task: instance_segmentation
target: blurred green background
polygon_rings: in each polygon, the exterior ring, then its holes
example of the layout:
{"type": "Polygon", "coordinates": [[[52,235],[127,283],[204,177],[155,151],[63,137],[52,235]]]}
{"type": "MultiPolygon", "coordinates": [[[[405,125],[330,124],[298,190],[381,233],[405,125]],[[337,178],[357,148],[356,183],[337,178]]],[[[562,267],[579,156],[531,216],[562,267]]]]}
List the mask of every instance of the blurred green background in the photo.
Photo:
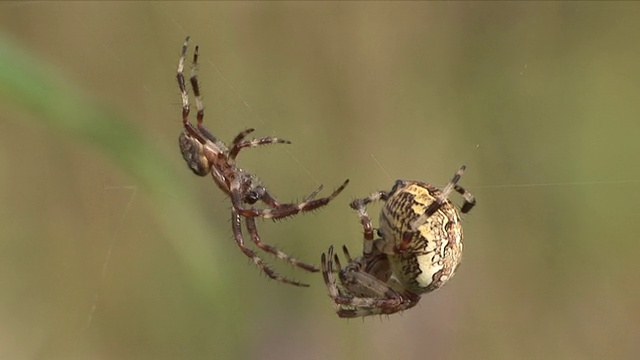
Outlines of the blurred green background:
{"type": "Polygon", "coordinates": [[[638,161],[640,126],[640,3],[254,3],[2,2],[0,10],[0,359],[566,359],[635,358],[640,352],[640,273],[638,161]],[[322,183],[327,192],[348,177],[352,183],[334,203],[320,211],[280,222],[259,221],[262,239],[314,264],[330,244],[361,250],[361,227],[347,202],[376,190],[390,188],[396,178],[418,179],[443,186],[463,162],[469,168],[460,182],[478,198],[478,205],[465,219],[465,259],[457,276],[444,289],[425,296],[415,309],[388,317],[346,321],[335,316],[320,275],[299,271],[263,254],[282,273],[312,285],[306,290],[269,281],[239,252],[231,237],[228,201],[209,178],[197,178],[186,167],[176,146],[180,125],[180,95],[174,78],[180,47],[187,34],[201,47],[201,76],[208,129],[228,142],[243,128],[256,127],[256,136],[274,135],[294,141],[292,145],[248,150],[240,155],[240,165],[260,176],[281,201],[300,199],[322,183]]]}

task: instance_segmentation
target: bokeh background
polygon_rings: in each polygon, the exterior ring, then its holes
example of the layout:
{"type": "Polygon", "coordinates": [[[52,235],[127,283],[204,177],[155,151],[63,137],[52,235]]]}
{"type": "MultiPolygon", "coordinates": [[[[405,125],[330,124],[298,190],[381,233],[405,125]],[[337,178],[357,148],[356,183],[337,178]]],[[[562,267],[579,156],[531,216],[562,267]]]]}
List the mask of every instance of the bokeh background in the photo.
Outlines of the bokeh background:
{"type": "Polygon", "coordinates": [[[0,10],[0,359],[631,359],[640,354],[640,243],[640,199],[638,162],[640,126],[640,4],[631,2],[457,3],[306,3],[2,2],[0,10]],[[347,202],[376,190],[390,188],[396,178],[419,179],[443,186],[463,162],[469,167],[461,182],[478,198],[478,206],[464,219],[466,242],[464,263],[455,278],[443,289],[423,297],[419,306],[402,314],[346,321],[335,316],[320,275],[302,272],[264,255],[280,272],[312,285],[305,290],[267,280],[238,250],[231,237],[228,201],[209,178],[195,177],[186,167],[176,146],[180,125],[180,96],[174,77],[180,48],[187,34],[202,48],[200,74],[206,106],[206,126],[228,142],[241,128],[256,127],[256,136],[275,135],[294,141],[292,145],[248,150],[239,157],[241,166],[259,175],[281,201],[300,199],[322,183],[326,193],[349,177],[352,183],[336,201],[321,211],[279,222],[259,221],[262,239],[314,264],[330,244],[361,250],[361,227],[347,202]]]}

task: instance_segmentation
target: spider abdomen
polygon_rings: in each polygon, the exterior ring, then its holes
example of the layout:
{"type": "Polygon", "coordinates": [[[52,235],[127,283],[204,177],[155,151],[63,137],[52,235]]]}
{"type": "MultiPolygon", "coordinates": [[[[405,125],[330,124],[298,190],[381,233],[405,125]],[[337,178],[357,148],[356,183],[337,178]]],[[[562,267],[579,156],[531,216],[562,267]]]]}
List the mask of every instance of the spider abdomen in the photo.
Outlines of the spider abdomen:
{"type": "Polygon", "coordinates": [[[207,175],[210,171],[211,165],[204,153],[204,146],[194,138],[183,132],[179,138],[179,144],[182,155],[187,164],[194,174],[201,176],[207,175]]]}
{"type": "Polygon", "coordinates": [[[425,218],[423,215],[442,193],[439,189],[427,183],[412,181],[402,181],[390,196],[381,212],[380,219],[380,228],[383,239],[388,243],[392,243],[395,248],[400,249],[398,254],[388,255],[395,278],[410,290],[419,293],[426,293],[437,289],[446,283],[453,275],[461,260],[463,235],[459,212],[448,199],[431,215],[425,218]]]}
{"type": "Polygon", "coordinates": [[[366,197],[353,200],[349,206],[358,212],[363,231],[363,251],[361,256],[352,258],[346,246],[342,246],[344,255],[349,262],[346,267],[342,267],[332,245],[321,257],[323,277],[339,316],[345,318],[376,315],[387,315],[407,310],[417,305],[422,294],[438,289],[452,277],[461,260],[462,248],[462,227],[458,210],[448,198],[454,190],[465,199],[459,211],[466,214],[476,205],[475,197],[457,183],[467,167],[462,165],[445,187],[439,189],[427,183],[417,181],[397,180],[390,191],[379,190],[366,197]],[[380,200],[386,202],[380,213],[379,227],[376,232],[365,206],[380,200]],[[334,278],[334,262],[338,268],[340,284],[334,278]]]}

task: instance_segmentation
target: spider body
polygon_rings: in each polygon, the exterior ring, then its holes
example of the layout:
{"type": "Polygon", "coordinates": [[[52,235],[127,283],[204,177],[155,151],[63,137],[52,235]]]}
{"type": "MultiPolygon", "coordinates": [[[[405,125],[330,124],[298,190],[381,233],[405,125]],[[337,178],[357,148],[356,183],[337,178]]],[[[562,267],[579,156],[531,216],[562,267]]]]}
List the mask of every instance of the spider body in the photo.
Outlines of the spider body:
{"type": "Polygon", "coordinates": [[[258,233],[255,218],[280,219],[316,209],[326,205],[340,193],[348,183],[348,179],[331,194],[327,197],[315,199],[316,195],[322,190],[322,185],[299,203],[281,203],[272,196],[256,176],[237,166],[236,158],[242,149],[277,143],[290,144],[288,140],[272,137],[245,139],[255,130],[250,128],[242,131],[234,138],[230,146],[218,139],[203,126],[204,108],[196,74],[198,62],[199,48],[195,47],[189,81],[195,97],[197,112],[195,125],[189,121],[190,105],[184,71],[184,67],[189,38],[187,37],[183,45],[177,69],[177,78],[182,100],[182,122],[184,130],[179,137],[179,145],[183,158],[194,174],[204,176],[211,174],[218,188],[232,200],[231,220],[234,239],[242,252],[248,257],[269,277],[280,282],[301,286],[308,285],[283,277],[270,268],[253,250],[246,246],[242,229],[242,219],[254,244],[259,248],[293,265],[311,272],[320,271],[314,266],[300,261],[283,252],[275,247],[262,242],[258,233]],[[251,206],[259,202],[265,203],[266,207],[258,208],[251,206]]]}
{"type": "Polygon", "coordinates": [[[425,293],[436,289],[443,285],[454,273],[461,260],[463,236],[459,213],[453,204],[447,200],[430,216],[412,230],[412,225],[424,214],[431,204],[435,203],[441,191],[430,184],[416,181],[399,181],[396,186],[395,192],[388,199],[380,214],[380,234],[383,239],[394,239],[394,246],[398,247],[399,251],[389,258],[392,273],[396,275],[397,280],[408,289],[417,293],[425,293]]]}
{"type": "Polygon", "coordinates": [[[348,263],[343,269],[331,246],[327,255],[323,254],[321,260],[325,282],[340,317],[354,317],[381,314],[390,314],[408,309],[416,305],[421,295],[439,289],[453,276],[461,260],[463,245],[463,234],[459,211],[448,198],[453,189],[462,195],[465,201],[460,211],[466,214],[475,204],[475,199],[457,183],[465,169],[464,165],[442,190],[428,183],[418,181],[398,180],[390,191],[379,191],[365,198],[354,200],[350,206],[357,211],[364,229],[363,254],[352,259],[346,247],[342,247],[348,263]],[[385,201],[379,220],[378,238],[374,238],[374,230],[366,210],[366,205],[379,200],[385,201]],[[340,285],[335,282],[333,264],[336,263],[340,285]]]}

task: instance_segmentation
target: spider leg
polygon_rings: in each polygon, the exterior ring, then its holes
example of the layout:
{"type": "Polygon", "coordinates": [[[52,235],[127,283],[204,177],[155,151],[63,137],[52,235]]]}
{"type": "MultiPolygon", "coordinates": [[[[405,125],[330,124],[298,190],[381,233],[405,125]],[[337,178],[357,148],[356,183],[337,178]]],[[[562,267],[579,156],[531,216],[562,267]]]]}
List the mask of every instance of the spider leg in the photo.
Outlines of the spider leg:
{"type": "Polygon", "coordinates": [[[371,203],[376,202],[380,200],[386,201],[389,196],[389,192],[385,191],[377,191],[364,198],[354,200],[350,203],[350,207],[355,210],[363,209],[367,205],[371,203]]]}
{"type": "Polygon", "coordinates": [[[347,287],[355,285],[359,288],[360,292],[371,294],[370,296],[358,298],[353,298],[359,300],[350,301],[350,305],[369,306],[375,305],[380,302],[380,299],[394,303],[403,297],[387,284],[374,276],[357,268],[353,269],[349,269],[341,272],[341,281],[347,287]]]}
{"type": "Polygon", "coordinates": [[[258,233],[254,217],[245,217],[246,227],[250,234],[253,241],[258,247],[264,251],[272,254],[278,258],[288,262],[289,263],[310,272],[317,272],[320,270],[314,266],[300,261],[292,257],[280,250],[275,247],[262,242],[258,233]]]}
{"type": "Polygon", "coordinates": [[[344,255],[348,262],[351,262],[352,260],[352,258],[350,254],[346,245],[343,245],[343,251],[344,255]]]}
{"type": "MultiPolygon", "coordinates": [[[[342,266],[340,262],[339,257],[336,253],[333,258],[336,265],[337,271],[338,273],[342,272],[343,267],[342,266]]],[[[351,261],[349,260],[348,260],[349,262],[351,261]]]]}
{"type": "Polygon", "coordinates": [[[297,204],[291,203],[281,204],[274,198],[265,191],[262,200],[273,208],[265,209],[245,208],[243,206],[240,194],[240,185],[238,181],[232,181],[231,185],[232,201],[235,210],[241,215],[247,217],[260,217],[268,219],[279,219],[294,215],[301,212],[307,212],[326,205],[345,189],[349,181],[348,178],[343,184],[327,197],[313,200],[311,198],[316,195],[319,190],[315,191],[302,202],[297,204]]]}
{"type": "Polygon", "coordinates": [[[336,299],[347,299],[351,299],[350,295],[345,293],[337,284],[334,274],[336,271],[333,267],[333,261],[335,261],[338,268],[336,272],[341,272],[342,268],[338,260],[338,256],[333,254],[333,246],[330,246],[327,254],[322,253],[321,258],[321,265],[323,277],[336,312],[340,311],[342,306],[340,304],[336,299]]]}
{"type": "MultiPolygon", "coordinates": [[[[334,299],[340,296],[340,291],[336,284],[336,281],[333,275],[334,272],[332,260],[333,254],[333,246],[330,246],[328,253],[328,261],[326,255],[322,252],[321,259],[321,267],[324,280],[331,298],[334,299]]],[[[338,306],[337,305],[334,300],[334,306],[338,306]]]]}
{"type": "Polygon", "coordinates": [[[332,245],[327,254],[322,253],[321,264],[324,280],[339,316],[345,318],[349,318],[380,314],[390,314],[408,309],[416,305],[421,297],[408,291],[402,294],[394,290],[391,286],[372,275],[360,270],[360,264],[350,262],[345,269],[339,268],[340,279],[345,288],[345,292],[337,286],[334,276],[333,261],[339,262],[333,252],[332,245]],[[350,289],[354,289],[358,293],[365,292],[371,296],[354,295],[350,289]]]}
{"type": "Polygon", "coordinates": [[[354,296],[338,298],[334,299],[337,304],[341,305],[337,313],[340,317],[347,318],[386,314],[387,315],[406,310],[416,305],[421,297],[410,292],[399,293],[392,288],[386,283],[381,281],[372,275],[361,271],[352,271],[347,275],[343,272],[344,277],[348,277],[349,282],[345,283],[348,279],[340,279],[348,289],[350,285],[359,289],[366,289],[370,296],[354,296]]]}
{"type": "Polygon", "coordinates": [[[197,73],[199,66],[198,62],[199,52],[199,46],[195,46],[191,70],[190,79],[190,83],[193,90],[194,95],[196,99],[197,113],[196,118],[197,124],[197,128],[203,136],[215,143],[219,143],[219,142],[212,133],[205,128],[203,124],[204,112],[204,107],[201,94],[200,89],[199,83],[197,77],[197,73]]]}
{"type": "MultiPolygon", "coordinates": [[[[182,102],[182,118],[183,126],[187,135],[198,140],[201,144],[205,144],[208,138],[206,136],[211,134],[205,129],[205,132],[199,132],[198,129],[189,122],[190,105],[189,98],[184,75],[184,66],[186,59],[186,52],[190,38],[186,37],[185,42],[183,43],[176,76],[181,94],[182,102]]],[[[199,93],[199,88],[196,80],[196,85],[194,89],[199,110],[199,114],[202,107],[201,100],[199,93]]],[[[197,46],[194,57],[197,57],[197,46]]],[[[193,86],[193,78],[191,81],[193,86]]]]}
{"type": "Polygon", "coordinates": [[[363,251],[365,255],[372,252],[372,244],[374,237],[374,232],[370,217],[367,212],[363,202],[356,201],[351,203],[354,204],[355,202],[357,212],[360,219],[361,224],[363,227],[364,243],[364,247],[363,251]]]}
{"type": "Polygon", "coordinates": [[[394,299],[378,299],[356,298],[352,298],[353,304],[343,305],[340,306],[337,312],[338,316],[342,318],[349,318],[362,317],[376,315],[388,315],[407,310],[417,305],[420,298],[416,296],[417,297],[403,297],[397,301],[394,299]],[[355,304],[364,299],[367,300],[374,300],[365,304],[363,303],[355,304]]]}
{"type": "Polygon", "coordinates": [[[358,212],[361,224],[363,227],[363,255],[366,257],[370,256],[373,252],[374,241],[374,232],[370,217],[366,211],[365,205],[375,201],[388,199],[388,193],[384,191],[378,191],[365,198],[355,200],[350,203],[350,207],[358,212]]]}
{"type": "Polygon", "coordinates": [[[179,61],[176,78],[178,83],[181,94],[182,102],[182,121],[184,126],[187,133],[193,137],[197,138],[204,143],[204,140],[196,130],[189,122],[190,107],[188,93],[184,76],[184,66],[187,48],[190,37],[187,37],[182,47],[181,55],[179,61]]]}
{"type": "MultiPolygon", "coordinates": [[[[282,205],[272,196],[265,189],[260,199],[263,202],[270,207],[273,208],[281,207],[282,205]]],[[[323,185],[321,184],[320,186],[306,197],[303,199],[303,203],[306,203],[310,201],[316,197],[319,192],[323,189],[323,185]]]]}
{"type": "Polygon", "coordinates": [[[189,101],[188,94],[186,87],[184,75],[184,64],[188,45],[189,37],[187,37],[183,45],[179,62],[177,70],[177,79],[179,87],[181,92],[182,102],[182,109],[183,123],[188,123],[188,118],[190,107],[189,101]]]}
{"type": "Polygon", "coordinates": [[[265,137],[248,140],[244,140],[245,136],[254,131],[254,129],[247,129],[237,135],[232,144],[232,146],[229,152],[229,159],[234,160],[242,149],[247,148],[257,147],[262,145],[266,145],[278,143],[285,144],[291,144],[290,140],[287,140],[275,137],[265,137]]]}
{"type": "MultiPolygon", "coordinates": [[[[322,183],[318,188],[311,193],[306,197],[304,198],[303,202],[308,202],[314,199],[319,193],[323,188],[323,187],[322,183]]],[[[272,198],[274,201],[276,200],[272,198]]]]}
{"type": "MultiPolygon", "coordinates": [[[[463,165],[456,173],[450,182],[443,188],[441,192],[429,206],[421,216],[411,222],[410,226],[414,231],[439,209],[447,200],[453,190],[460,192],[456,187],[462,188],[457,185],[467,166],[463,165]]],[[[463,212],[468,212],[475,204],[475,199],[469,193],[465,198],[465,203],[463,206],[463,212]],[[467,201],[468,198],[471,201],[467,201]]],[[[463,196],[467,192],[463,190],[463,196]]]]}
{"type": "Polygon", "coordinates": [[[235,209],[232,209],[232,219],[231,219],[234,238],[241,251],[248,257],[270,278],[280,282],[303,287],[308,287],[309,285],[286,278],[278,274],[272,269],[252,250],[245,246],[244,239],[241,227],[241,216],[237,213],[235,209]]]}
{"type": "Polygon", "coordinates": [[[253,128],[247,128],[236,135],[236,136],[232,142],[232,146],[234,146],[238,143],[242,141],[247,135],[255,131],[255,129],[253,128]]]}
{"type": "Polygon", "coordinates": [[[361,224],[363,227],[363,255],[367,261],[371,260],[381,252],[387,254],[395,254],[393,242],[389,242],[382,238],[374,239],[374,229],[371,222],[371,218],[366,211],[366,205],[381,200],[386,202],[392,192],[378,191],[365,198],[353,200],[350,204],[350,207],[358,212],[361,224]]]}
{"type": "Polygon", "coordinates": [[[179,144],[183,157],[192,171],[199,176],[204,176],[209,172],[211,165],[206,157],[205,152],[204,145],[207,141],[189,121],[190,106],[188,92],[184,76],[184,66],[189,37],[187,37],[183,45],[176,75],[177,80],[181,94],[182,102],[182,120],[185,131],[179,136],[179,144]]]}
{"type": "Polygon", "coordinates": [[[463,196],[464,200],[463,206],[461,208],[461,212],[463,213],[467,213],[475,206],[476,202],[475,197],[461,186],[456,184],[454,188],[459,194],[463,196]]]}

